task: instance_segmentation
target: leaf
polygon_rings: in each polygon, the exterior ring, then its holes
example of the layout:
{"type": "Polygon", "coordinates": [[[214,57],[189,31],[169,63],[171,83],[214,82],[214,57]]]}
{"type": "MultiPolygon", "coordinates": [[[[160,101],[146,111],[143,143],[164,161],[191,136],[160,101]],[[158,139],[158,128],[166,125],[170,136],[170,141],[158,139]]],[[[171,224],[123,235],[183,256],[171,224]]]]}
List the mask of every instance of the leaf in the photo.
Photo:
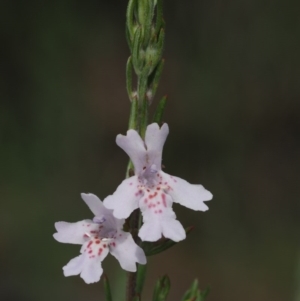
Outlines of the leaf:
{"type": "Polygon", "coordinates": [[[199,288],[199,283],[197,279],[195,279],[192,284],[190,288],[186,291],[181,301],[204,301],[206,298],[209,292],[209,288],[206,288],[202,293],[199,288]]]}
{"type": "Polygon", "coordinates": [[[134,32],[134,26],[135,28],[134,19],[134,13],[136,4],[136,0],[129,0],[128,7],[127,5],[126,20],[127,26],[129,38],[130,41],[128,43],[133,40],[134,32]]]}
{"type": "Polygon", "coordinates": [[[156,13],[156,20],[155,29],[155,33],[158,34],[162,26],[164,25],[163,20],[163,7],[162,0],[157,0],[156,13]]]}
{"type": "Polygon", "coordinates": [[[155,68],[151,74],[148,79],[148,84],[150,87],[152,95],[152,97],[153,99],[155,95],[158,87],[162,72],[164,65],[164,59],[162,59],[155,68]]]}
{"type": "Polygon", "coordinates": [[[132,101],[133,96],[132,83],[132,60],[131,56],[130,56],[127,61],[126,68],[126,86],[128,95],[131,101],[132,101]]]}
{"type": "Polygon", "coordinates": [[[153,117],[153,122],[156,123],[160,124],[162,121],[163,115],[165,108],[167,100],[167,96],[164,96],[160,101],[157,106],[153,117]]]}
{"type": "Polygon", "coordinates": [[[166,275],[161,277],[157,280],[157,281],[155,286],[152,301],[165,301],[169,293],[170,287],[170,280],[168,276],[166,275]]]}
{"type": "Polygon", "coordinates": [[[140,57],[140,53],[142,41],[141,32],[142,31],[141,27],[138,27],[135,32],[134,34],[132,52],[132,63],[134,68],[137,75],[140,75],[142,71],[142,68],[144,64],[144,60],[141,58],[140,57]]]}

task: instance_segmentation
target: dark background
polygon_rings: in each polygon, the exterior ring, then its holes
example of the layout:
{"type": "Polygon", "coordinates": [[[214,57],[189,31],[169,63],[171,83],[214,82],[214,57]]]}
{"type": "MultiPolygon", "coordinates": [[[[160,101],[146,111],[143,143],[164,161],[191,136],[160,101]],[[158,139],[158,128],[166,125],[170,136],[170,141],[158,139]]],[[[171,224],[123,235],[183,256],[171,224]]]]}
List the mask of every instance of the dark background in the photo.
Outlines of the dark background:
{"type": "MultiPolygon", "coordinates": [[[[167,273],[171,276],[172,288],[169,301],[178,301],[193,279],[198,276],[201,287],[212,286],[208,301],[299,301],[300,277],[296,277],[300,254],[300,207],[299,203],[300,187],[300,117],[299,1],[235,0],[192,0],[188,1],[166,0],[165,5],[165,18],[167,25],[165,53],[166,63],[158,95],[168,94],[169,101],[165,117],[171,131],[165,147],[164,158],[165,171],[194,183],[201,183],[214,194],[214,199],[208,203],[210,210],[204,214],[174,205],[177,215],[184,226],[193,225],[197,226],[187,240],[164,253],[149,259],[148,276],[143,300],[150,301],[155,279],[167,273]]],[[[88,1],[48,0],[9,1],[2,0],[0,6],[1,61],[0,66],[0,123],[0,183],[1,193],[0,214],[0,301],[104,300],[102,282],[88,286],[78,277],[64,278],[61,268],[72,258],[78,255],[79,247],[56,243],[52,237],[55,221],[63,220],[73,222],[92,216],[80,198],[80,192],[93,192],[102,199],[113,192],[124,177],[127,160],[124,152],[115,145],[115,135],[126,132],[129,108],[125,87],[125,66],[129,53],[125,38],[125,13],[127,1],[88,1]]],[[[105,271],[110,278],[116,301],[122,301],[126,275],[110,255],[104,262],[105,271]]]]}

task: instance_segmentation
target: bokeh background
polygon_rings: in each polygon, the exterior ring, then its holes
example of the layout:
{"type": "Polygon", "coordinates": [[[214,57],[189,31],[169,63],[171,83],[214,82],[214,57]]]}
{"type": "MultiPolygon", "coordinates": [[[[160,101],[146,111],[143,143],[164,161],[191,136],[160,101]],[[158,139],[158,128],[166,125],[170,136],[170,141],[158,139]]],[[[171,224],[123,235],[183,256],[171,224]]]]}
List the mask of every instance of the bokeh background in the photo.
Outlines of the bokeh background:
{"type": "MultiPolygon", "coordinates": [[[[195,225],[195,229],[186,240],[164,253],[149,259],[148,275],[143,300],[150,301],[155,280],[166,273],[171,276],[172,286],[169,301],[177,301],[196,276],[202,289],[209,285],[212,289],[208,301],[261,301],[299,301],[300,276],[298,272],[300,252],[300,118],[299,1],[259,0],[191,0],[187,1],[165,0],[165,18],[167,25],[165,53],[166,63],[158,95],[168,94],[169,101],[164,120],[169,123],[171,131],[164,150],[164,162],[166,172],[182,177],[193,183],[201,183],[215,195],[209,204],[210,210],[204,214],[175,205],[176,213],[184,226],[195,225]]],[[[61,268],[79,252],[78,246],[58,244],[52,237],[55,220],[76,221],[91,217],[88,209],[80,198],[80,192],[92,192],[103,198],[113,192],[124,176],[127,160],[125,153],[115,145],[115,135],[126,132],[129,108],[125,87],[125,66],[129,51],[124,37],[126,1],[77,0],[11,1],[3,0],[0,4],[0,32],[1,36],[0,91],[1,107],[0,114],[0,186],[1,192],[0,215],[0,301],[104,300],[102,282],[88,286],[78,277],[64,278],[61,268]]],[[[119,267],[115,259],[110,256],[104,263],[105,270],[110,279],[116,301],[124,301],[125,274],[119,267]]]]}

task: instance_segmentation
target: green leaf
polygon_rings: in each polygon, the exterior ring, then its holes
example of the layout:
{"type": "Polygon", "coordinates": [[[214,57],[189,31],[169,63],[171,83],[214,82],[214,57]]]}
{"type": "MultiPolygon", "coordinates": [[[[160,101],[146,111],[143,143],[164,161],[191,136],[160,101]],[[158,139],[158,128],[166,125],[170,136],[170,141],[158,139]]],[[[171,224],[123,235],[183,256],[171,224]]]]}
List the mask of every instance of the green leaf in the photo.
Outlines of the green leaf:
{"type": "Polygon", "coordinates": [[[163,29],[161,29],[157,42],[155,41],[150,44],[146,49],[145,54],[145,63],[149,70],[147,71],[149,76],[161,61],[164,48],[164,40],[165,34],[163,29]]]}
{"type": "Polygon", "coordinates": [[[167,96],[164,96],[159,102],[156,108],[153,118],[153,123],[158,123],[159,125],[162,121],[163,115],[165,108],[167,100],[167,96]]]}
{"type": "Polygon", "coordinates": [[[107,276],[105,274],[103,277],[104,290],[105,292],[106,301],[112,301],[112,297],[110,287],[109,281],[107,276]]]}
{"type": "Polygon", "coordinates": [[[157,0],[156,11],[156,17],[155,32],[156,36],[158,34],[161,28],[164,24],[163,19],[163,5],[162,0],[157,0]]]}
{"type": "Polygon", "coordinates": [[[128,95],[130,100],[132,100],[133,96],[132,87],[132,60],[131,56],[130,56],[127,61],[126,68],[126,86],[128,95]]]}
{"type": "Polygon", "coordinates": [[[148,84],[151,88],[152,95],[153,99],[155,95],[158,87],[161,76],[165,61],[163,58],[158,64],[149,78],[149,82],[148,84]]]}
{"type": "MultiPolygon", "coordinates": [[[[158,254],[170,248],[176,244],[178,244],[177,243],[169,239],[166,239],[164,238],[156,242],[142,242],[141,246],[143,249],[146,255],[146,256],[150,256],[158,254]]],[[[188,235],[191,231],[192,231],[194,227],[192,226],[189,227],[185,229],[185,230],[188,235]]]]}
{"type": "Polygon", "coordinates": [[[168,276],[166,275],[159,278],[156,283],[154,290],[152,301],[165,301],[169,293],[170,287],[170,280],[168,276]]]}
{"type": "Polygon", "coordinates": [[[142,42],[141,35],[141,29],[139,26],[135,31],[133,40],[132,59],[132,63],[134,67],[136,74],[139,75],[141,74],[143,65],[144,65],[144,61],[143,58],[140,57],[141,46],[142,42]]]}
{"type": "Polygon", "coordinates": [[[158,51],[157,56],[158,54],[159,59],[161,59],[164,48],[165,32],[165,31],[162,27],[159,33],[158,40],[156,46],[158,51]]]}
{"type": "Polygon", "coordinates": [[[128,28],[127,25],[125,31],[125,35],[130,51],[131,53],[132,51],[132,39],[128,28]]]}
{"type": "Polygon", "coordinates": [[[129,0],[128,7],[127,5],[126,18],[126,23],[130,39],[132,42],[134,35],[134,30],[135,26],[134,19],[134,14],[136,3],[137,0],[129,0]]]}
{"type": "Polygon", "coordinates": [[[207,296],[209,292],[209,288],[205,289],[202,293],[199,288],[199,283],[197,279],[195,279],[192,284],[190,288],[186,291],[181,301],[204,301],[207,296]]]}
{"type": "Polygon", "coordinates": [[[143,28],[143,44],[145,48],[146,48],[149,43],[150,38],[151,34],[151,30],[152,22],[154,14],[153,5],[153,1],[145,0],[147,1],[140,0],[139,4],[142,3],[139,6],[139,11],[141,6],[143,7],[140,9],[144,11],[140,14],[143,15],[143,20],[139,20],[142,22],[141,24],[143,28]]]}

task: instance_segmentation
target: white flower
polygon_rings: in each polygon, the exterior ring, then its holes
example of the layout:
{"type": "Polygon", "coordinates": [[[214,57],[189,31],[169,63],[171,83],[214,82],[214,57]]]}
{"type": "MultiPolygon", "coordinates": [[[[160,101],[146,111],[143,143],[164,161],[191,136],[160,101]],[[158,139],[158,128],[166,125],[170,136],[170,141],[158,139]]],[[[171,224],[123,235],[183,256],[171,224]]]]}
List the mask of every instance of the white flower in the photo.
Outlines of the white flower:
{"type": "Polygon", "coordinates": [[[201,185],[193,185],[182,179],[165,173],[161,169],[162,151],[169,129],[166,123],[160,128],[156,122],[148,126],[146,132],[144,142],[135,130],[128,130],[126,136],[118,135],[115,142],[126,152],[134,164],[135,170],[135,175],[123,181],[116,190],[113,195],[108,196],[103,202],[106,207],[113,210],[113,213],[116,218],[127,218],[134,209],[141,208],[144,223],[139,232],[139,237],[145,241],[155,241],[161,238],[162,235],[175,241],[179,241],[184,239],[186,235],[182,225],[176,220],[176,216],[172,208],[173,201],[194,210],[205,211],[209,209],[204,202],[212,199],[212,194],[201,185]]]}
{"type": "Polygon", "coordinates": [[[144,252],[134,241],[130,233],[122,232],[122,227],[124,223],[124,219],[117,219],[112,215],[112,211],[105,208],[99,198],[92,194],[83,194],[82,192],[81,196],[95,216],[92,220],[85,220],[74,223],[60,222],[55,222],[55,227],[57,231],[53,236],[58,241],[64,243],[78,244],[82,245],[79,256],[71,259],[67,265],[63,267],[64,276],[80,275],[86,283],[93,283],[99,281],[103,271],[101,263],[109,252],[118,260],[123,269],[132,272],[136,272],[136,262],[142,264],[146,264],[146,258],[144,252]]]}

